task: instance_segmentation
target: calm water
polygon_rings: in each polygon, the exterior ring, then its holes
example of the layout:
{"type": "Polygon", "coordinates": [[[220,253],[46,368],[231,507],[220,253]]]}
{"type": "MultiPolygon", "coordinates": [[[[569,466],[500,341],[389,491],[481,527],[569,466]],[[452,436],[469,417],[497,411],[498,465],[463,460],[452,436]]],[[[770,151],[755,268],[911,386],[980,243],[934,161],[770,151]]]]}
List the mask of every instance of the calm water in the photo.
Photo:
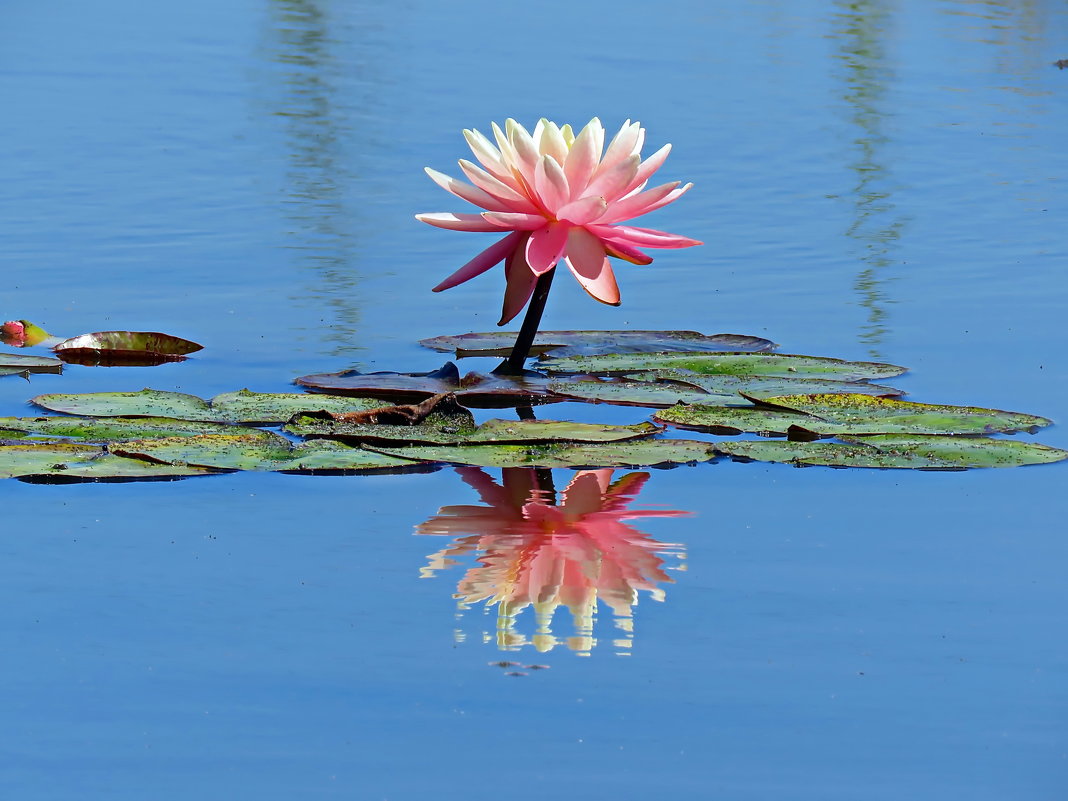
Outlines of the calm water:
{"type": "MultiPolygon", "coordinates": [[[[411,214],[460,208],[422,175],[424,164],[448,171],[464,150],[460,129],[504,119],[643,120],[652,145],[675,144],[664,175],[695,181],[696,189],[650,224],[707,241],[693,251],[663,251],[652,267],[621,269],[622,308],[594,305],[571,281],[558,281],[544,323],[549,328],[680,328],[768,335],[788,352],[894,361],[913,369],[899,384],[918,400],[998,406],[1068,420],[1065,344],[1068,85],[1068,5],[1056,0],[794,1],[499,5],[258,0],[172,3],[7,3],[0,26],[0,239],[4,268],[0,318],[28,318],[61,335],[113,328],[166,330],[206,344],[195,360],[162,368],[69,368],[64,375],[0,379],[0,415],[25,414],[28,397],[47,392],[171,388],[204,396],[239,388],[284,392],[299,374],[346,369],[433,369],[443,358],[413,344],[419,337],[493,328],[503,283],[497,272],[439,296],[428,289],[477,250],[479,237],[420,227],[411,214]]],[[[237,475],[168,483],[49,486],[2,482],[0,791],[9,799],[422,799],[426,798],[1063,799],[1068,783],[1068,648],[1065,644],[1065,466],[921,475],[721,463],[633,477],[628,509],[693,513],[601,520],[597,534],[625,532],[640,603],[602,605],[596,621],[524,612],[503,621],[474,600],[524,541],[505,537],[488,569],[475,561],[468,514],[509,518],[509,503],[488,501],[501,471],[372,477],[237,475]]],[[[557,409],[580,417],[639,420],[641,410],[557,409]]],[[[1063,426],[1039,438],[1068,448],[1063,426]]],[[[557,491],[576,477],[556,470],[557,491]]]]}

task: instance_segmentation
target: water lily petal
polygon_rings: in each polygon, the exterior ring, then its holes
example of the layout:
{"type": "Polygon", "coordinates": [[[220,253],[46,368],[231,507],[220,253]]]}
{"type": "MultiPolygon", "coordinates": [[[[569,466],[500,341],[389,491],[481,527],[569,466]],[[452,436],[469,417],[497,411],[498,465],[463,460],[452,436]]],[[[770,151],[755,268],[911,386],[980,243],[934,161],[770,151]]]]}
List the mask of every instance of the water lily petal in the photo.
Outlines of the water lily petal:
{"type": "Polygon", "coordinates": [[[486,221],[481,214],[459,213],[424,213],[415,215],[418,220],[431,225],[445,229],[472,232],[488,232],[499,231],[502,227],[486,221]]]}
{"type": "Polygon", "coordinates": [[[639,123],[627,120],[610,142],[596,174],[599,175],[615,166],[622,161],[634,155],[634,144],[638,139],[641,128],[639,123]]]}
{"type": "Polygon", "coordinates": [[[544,156],[551,156],[558,165],[562,165],[568,154],[568,146],[559,127],[554,123],[543,118],[540,132],[534,138],[537,144],[539,152],[544,156]]]}
{"type": "Polygon", "coordinates": [[[578,199],[561,207],[557,212],[557,218],[578,225],[584,225],[600,218],[609,206],[601,196],[591,196],[578,199]]]}
{"type": "Polygon", "coordinates": [[[580,197],[599,163],[604,132],[599,120],[595,118],[583,128],[575,139],[564,163],[564,171],[574,198],[580,197]]]}
{"type": "Polygon", "coordinates": [[[516,154],[516,167],[529,188],[534,186],[534,177],[536,166],[540,158],[540,154],[533,139],[523,126],[513,119],[506,119],[505,128],[510,142],[516,154]]]}
{"type": "Polygon", "coordinates": [[[524,243],[519,239],[519,244],[507,257],[505,263],[506,287],[502,309],[502,315],[498,325],[503,326],[512,320],[526,305],[534,291],[538,278],[532,271],[526,260],[524,243]]]}
{"type": "Polygon", "coordinates": [[[532,214],[505,212],[486,212],[481,215],[484,219],[500,228],[529,231],[546,226],[548,221],[544,216],[537,214],[532,214]]]}
{"type": "Polygon", "coordinates": [[[570,191],[567,179],[561,166],[551,155],[543,155],[538,162],[535,172],[535,189],[542,205],[546,210],[554,211],[567,203],[570,198],[570,191]]]}
{"type": "Polygon", "coordinates": [[[692,187],[692,183],[679,187],[680,182],[674,181],[648,190],[613,203],[598,223],[614,223],[640,216],[669,204],[678,198],[692,187]]]}
{"type": "Polygon", "coordinates": [[[541,275],[554,267],[562,256],[568,239],[568,232],[571,226],[565,223],[555,222],[532,232],[526,244],[526,260],[532,272],[537,275],[541,275]]]}
{"type": "Polygon", "coordinates": [[[487,248],[453,274],[433,288],[434,293],[448,289],[473,278],[490,269],[507,257],[509,253],[513,252],[520,243],[525,234],[518,232],[513,232],[503,238],[487,248]]]}
{"type": "Polygon", "coordinates": [[[632,191],[645,182],[662,166],[672,148],[671,144],[667,144],[643,161],[639,166],[631,183],[627,188],[628,193],[632,191]]]}
{"type": "Polygon", "coordinates": [[[566,261],[571,271],[582,286],[590,295],[601,302],[611,305],[618,305],[620,301],[619,292],[612,269],[608,261],[603,244],[599,239],[584,228],[573,228],[569,231],[566,249],[566,261]]]}
{"type": "Polygon", "coordinates": [[[509,171],[514,171],[516,169],[517,157],[514,149],[508,140],[507,136],[494,121],[491,125],[495,140],[502,155],[502,161],[509,171]]]}
{"type": "Polygon", "coordinates": [[[520,191],[522,187],[502,182],[470,161],[460,159],[459,164],[466,177],[476,186],[497,198],[508,205],[514,210],[523,213],[533,213],[538,211],[537,206],[524,194],[520,191]]]}
{"type": "Polygon", "coordinates": [[[634,246],[661,248],[680,248],[703,244],[703,242],[678,235],[652,229],[621,225],[605,225],[598,224],[586,226],[588,230],[594,235],[607,241],[620,242],[634,246]]]}
{"type": "Polygon", "coordinates": [[[630,263],[643,266],[651,263],[654,259],[637,248],[623,241],[618,241],[610,239],[602,239],[606,250],[607,255],[622,259],[630,263]]]}
{"type": "Polygon", "coordinates": [[[426,166],[425,170],[428,176],[439,186],[457,197],[491,211],[513,211],[512,207],[502,200],[477,187],[472,186],[426,166]]]}
{"type": "Polygon", "coordinates": [[[569,151],[575,141],[575,135],[570,124],[566,124],[561,127],[561,135],[569,151]]]}
{"type": "Polygon", "coordinates": [[[488,138],[475,129],[464,129],[463,134],[474,155],[485,168],[489,172],[500,180],[506,180],[511,173],[510,167],[506,165],[500,151],[490,142],[488,138]]]}
{"type": "Polygon", "coordinates": [[[614,167],[604,171],[598,170],[584,191],[584,195],[589,196],[594,195],[603,197],[609,204],[623,196],[627,187],[632,181],[640,163],[640,156],[631,155],[618,162],[614,167]]]}

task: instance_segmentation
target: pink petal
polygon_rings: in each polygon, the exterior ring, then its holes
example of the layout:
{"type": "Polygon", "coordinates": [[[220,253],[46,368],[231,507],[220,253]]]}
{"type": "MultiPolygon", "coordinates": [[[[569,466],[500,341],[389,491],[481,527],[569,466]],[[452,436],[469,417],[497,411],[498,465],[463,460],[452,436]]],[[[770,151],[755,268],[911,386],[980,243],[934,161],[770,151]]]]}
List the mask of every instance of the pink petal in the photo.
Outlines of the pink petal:
{"type": "Polygon", "coordinates": [[[486,209],[496,211],[513,211],[512,207],[506,203],[481,189],[471,186],[442,173],[427,167],[425,170],[429,177],[440,187],[460,198],[486,209]]]}
{"type": "Polygon", "coordinates": [[[554,211],[567,203],[570,198],[568,183],[563,170],[551,155],[543,155],[538,162],[535,171],[535,179],[534,186],[543,207],[549,211],[554,211]]]}
{"type": "Polygon", "coordinates": [[[563,164],[568,154],[568,147],[560,129],[555,123],[542,119],[539,123],[540,130],[534,137],[539,151],[543,156],[547,155],[553,158],[559,166],[563,164]]]}
{"type": "Polygon", "coordinates": [[[625,159],[634,154],[634,145],[638,138],[640,129],[640,123],[631,123],[628,119],[612,140],[607,149],[596,174],[600,174],[613,167],[625,159]]]}
{"type": "Polygon", "coordinates": [[[512,210],[525,213],[537,212],[537,207],[525,193],[521,184],[507,183],[501,181],[468,160],[460,160],[459,165],[466,176],[474,185],[508,205],[512,210]]]}
{"type": "Polygon", "coordinates": [[[581,130],[571,147],[564,164],[564,172],[572,191],[572,198],[580,197],[598,165],[603,144],[603,130],[598,119],[595,118],[581,130]]]}
{"type": "Polygon", "coordinates": [[[514,166],[518,170],[528,187],[533,187],[536,166],[540,158],[540,154],[533,139],[523,126],[510,117],[506,122],[506,130],[509,141],[516,155],[516,162],[514,166]]]}
{"type": "Polygon", "coordinates": [[[464,129],[463,134],[474,155],[485,168],[493,175],[500,180],[505,180],[510,174],[510,168],[504,164],[501,152],[482,134],[478,131],[473,129],[464,129]]]}
{"type": "Polygon", "coordinates": [[[591,196],[579,199],[565,205],[558,210],[556,214],[557,218],[571,223],[575,225],[584,225],[600,218],[605,212],[608,206],[603,197],[591,196]]]}
{"type": "Polygon", "coordinates": [[[444,229],[473,232],[493,232],[501,230],[501,226],[495,225],[484,219],[481,214],[459,213],[425,213],[415,215],[418,220],[444,229]]]}
{"type": "Polygon", "coordinates": [[[597,222],[602,223],[614,223],[640,216],[665,206],[676,200],[692,187],[692,183],[679,188],[678,181],[656,187],[613,203],[603,216],[597,222]]]}
{"type": "Polygon", "coordinates": [[[533,293],[538,277],[531,271],[524,254],[521,240],[519,244],[508,256],[505,265],[506,279],[507,283],[499,326],[503,326],[512,320],[525,306],[533,293]]]}
{"type": "Polygon", "coordinates": [[[651,263],[653,259],[642,251],[624,242],[610,239],[601,239],[605,246],[607,255],[616,257],[637,265],[646,265],[651,263]]]}
{"type": "Polygon", "coordinates": [[[627,190],[629,192],[648,180],[663,164],[671,150],[671,145],[667,144],[643,161],[636,172],[635,176],[627,190]]]}
{"type": "Polygon", "coordinates": [[[434,288],[433,292],[439,292],[453,287],[479,275],[493,267],[504,259],[519,246],[524,235],[519,232],[513,232],[487,248],[466,264],[434,288]]]}
{"type": "Polygon", "coordinates": [[[620,242],[634,246],[661,248],[680,248],[704,244],[700,241],[678,235],[651,229],[620,225],[602,225],[598,224],[586,226],[588,230],[594,235],[607,241],[620,242]]]}
{"type": "Polygon", "coordinates": [[[540,275],[553,268],[562,256],[566,245],[570,226],[565,223],[556,222],[532,232],[526,246],[526,260],[532,272],[536,275],[540,275]]]}
{"type": "Polygon", "coordinates": [[[486,220],[501,228],[516,230],[534,230],[545,226],[548,222],[547,218],[539,214],[531,214],[508,212],[485,212],[481,216],[486,220]]]}
{"type": "Polygon", "coordinates": [[[573,228],[569,231],[566,250],[566,262],[577,280],[590,295],[601,302],[611,305],[618,305],[620,301],[619,293],[612,269],[605,254],[605,248],[599,239],[584,228],[573,228]]]}
{"type": "Polygon", "coordinates": [[[640,156],[632,155],[625,158],[612,167],[603,171],[599,170],[583,192],[584,196],[601,196],[610,204],[625,194],[626,188],[632,181],[640,163],[640,156]]]}

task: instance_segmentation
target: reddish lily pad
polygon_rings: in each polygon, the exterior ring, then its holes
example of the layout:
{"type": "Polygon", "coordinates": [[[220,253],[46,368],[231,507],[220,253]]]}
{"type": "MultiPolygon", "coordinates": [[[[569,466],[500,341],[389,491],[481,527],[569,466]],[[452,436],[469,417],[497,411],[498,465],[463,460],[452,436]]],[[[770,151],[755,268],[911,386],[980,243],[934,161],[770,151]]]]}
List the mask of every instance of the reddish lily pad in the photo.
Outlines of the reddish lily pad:
{"type": "Polygon", "coordinates": [[[555,468],[578,467],[630,467],[671,465],[712,460],[715,455],[709,442],[664,439],[618,443],[578,444],[514,444],[435,446],[421,446],[402,448],[365,447],[384,454],[430,462],[442,462],[487,467],[538,467],[555,468]]]}
{"type": "Polygon", "coordinates": [[[844,381],[887,378],[903,374],[907,368],[887,364],[870,362],[852,362],[829,358],[767,353],[694,353],[616,354],[543,359],[538,366],[552,373],[607,375],[621,375],[659,370],[686,370],[700,374],[755,375],[794,378],[826,378],[844,381]]]}
{"type": "MultiPolygon", "coordinates": [[[[707,335],[691,331],[653,331],[625,330],[621,331],[543,331],[538,333],[530,352],[537,355],[551,351],[556,356],[587,355],[617,353],[641,353],[671,351],[767,351],[775,348],[776,344],[764,338],[732,334],[707,335]]],[[[505,356],[509,354],[518,333],[496,331],[436,337],[419,341],[422,346],[445,352],[454,352],[458,358],[473,356],[505,356]]]]}
{"type": "Polygon", "coordinates": [[[201,350],[202,346],[194,342],[171,335],[157,332],[107,331],[85,334],[64,340],[55,345],[53,349],[59,358],[66,362],[88,365],[115,366],[151,366],[184,359],[186,355],[201,350]]]}
{"type": "Polygon", "coordinates": [[[453,393],[465,407],[497,407],[558,401],[549,394],[544,378],[536,376],[511,376],[471,373],[461,378],[455,364],[450,362],[440,369],[429,373],[361,373],[354,371],[304,376],[295,380],[297,384],[324,393],[366,396],[405,402],[415,402],[443,393],[453,393]]]}

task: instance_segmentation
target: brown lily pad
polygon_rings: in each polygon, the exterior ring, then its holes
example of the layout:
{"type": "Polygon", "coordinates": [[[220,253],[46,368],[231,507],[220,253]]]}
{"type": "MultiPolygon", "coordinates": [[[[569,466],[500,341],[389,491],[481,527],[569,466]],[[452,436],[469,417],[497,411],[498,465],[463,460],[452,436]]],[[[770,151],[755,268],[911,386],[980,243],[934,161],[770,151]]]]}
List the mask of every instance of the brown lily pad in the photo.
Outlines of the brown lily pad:
{"type": "Polygon", "coordinates": [[[201,350],[202,346],[194,342],[171,335],[157,332],[107,331],[85,334],[64,340],[55,345],[53,349],[57,356],[65,362],[92,366],[152,366],[175,361],[182,361],[188,354],[201,350]]]}
{"type": "MultiPolygon", "coordinates": [[[[616,353],[639,353],[669,351],[768,351],[777,347],[774,342],[760,337],[732,334],[707,335],[692,331],[625,330],[621,331],[592,330],[588,331],[542,331],[536,335],[530,354],[537,355],[551,351],[554,356],[589,355],[616,353]]],[[[454,352],[458,358],[474,356],[505,356],[509,354],[518,333],[496,331],[429,338],[419,341],[422,346],[445,352],[454,352]]]]}

